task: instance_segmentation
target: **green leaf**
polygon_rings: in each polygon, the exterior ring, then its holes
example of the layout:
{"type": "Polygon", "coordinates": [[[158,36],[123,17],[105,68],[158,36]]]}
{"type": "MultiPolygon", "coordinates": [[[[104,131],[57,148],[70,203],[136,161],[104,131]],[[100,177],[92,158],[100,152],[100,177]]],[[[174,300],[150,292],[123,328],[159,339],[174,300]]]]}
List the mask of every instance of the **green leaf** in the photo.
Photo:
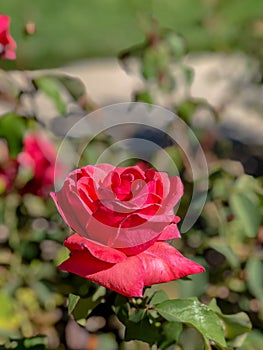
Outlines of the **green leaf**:
{"type": "Polygon", "coordinates": [[[213,310],[220,318],[224,323],[226,336],[229,339],[233,339],[240,335],[241,335],[250,331],[252,326],[249,318],[244,312],[240,312],[236,314],[226,315],[225,316],[217,305],[215,299],[212,299],[212,300],[209,305],[209,308],[213,310]]]}
{"type": "Polygon", "coordinates": [[[146,310],[144,309],[140,309],[142,310],[137,310],[136,312],[129,316],[129,320],[135,323],[141,322],[145,317],[146,313],[146,310]]]}
{"type": "Polygon", "coordinates": [[[56,77],[59,81],[66,89],[71,96],[75,101],[79,101],[82,97],[86,95],[86,91],[85,86],[81,80],[79,78],[73,77],[66,75],[56,75],[56,77]]]}
{"type": "Polygon", "coordinates": [[[182,58],[184,54],[185,50],[185,44],[182,38],[183,37],[181,37],[174,33],[170,33],[167,37],[167,39],[166,39],[171,49],[172,54],[177,58],[182,58]]]}
{"type": "Polygon", "coordinates": [[[233,193],[230,198],[230,204],[234,213],[241,222],[244,228],[245,234],[249,237],[256,237],[258,233],[259,226],[261,221],[261,214],[259,209],[252,200],[245,195],[246,194],[240,193],[233,193]]]}
{"type": "Polygon", "coordinates": [[[155,292],[151,298],[149,303],[152,305],[156,305],[169,299],[169,298],[165,291],[164,290],[160,290],[156,292],[155,292]]]}
{"type": "Polygon", "coordinates": [[[74,310],[77,304],[80,299],[80,296],[73,294],[70,293],[68,299],[68,313],[71,314],[74,310]]]}
{"type": "Polygon", "coordinates": [[[156,309],[162,317],[169,321],[173,322],[177,321],[193,326],[196,330],[200,332],[206,343],[209,339],[215,342],[225,349],[226,343],[224,338],[224,334],[221,322],[219,318],[214,311],[213,311],[206,305],[201,303],[197,300],[183,299],[178,299],[176,300],[172,300],[166,301],[158,305],[156,309]]]}
{"type": "Polygon", "coordinates": [[[128,301],[127,297],[117,294],[115,301],[115,312],[120,321],[125,324],[128,320],[130,311],[130,305],[128,301]]]}
{"type": "Polygon", "coordinates": [[[62,98],[62,92],[59,86],[59,82],[58,81],[55,77],[49,76],[42,76],[42,77],[35,79],[34,82],[38,89],[42,90],[46,95],[52,99],[59,113],[63,115],[66,115],[67,110],[64,102],[62,98]]]}
{"type": "Polygon", "coordinates": [[[189,100],[184,100],[178,107],[177,112],[179,116],[183,118],[183,119],[186,123],[190,123],[191,119],[191,118],[193,114],[196,109],[197,105],[196,102],[189,100]]]}
{"type": "Polygon", "coordinates": [[[158,59],[158,55],[155,49],[151,48],[148,48],[145,52],[143,60],[142,71],[143,76],[146,80],[151,79],[156,79],[156,78],[158,75],[159,63],[158,59]]]}
{"type": "MultiPolygon", "coordinates": [[[[151,345],[154,344],[158,336],[157,328],[152,324],[150,322],[148,318],[146,313],[144,313],[144,317],[142,319],[143,312],[140,312],[138,318],[142,318],[139,320],[139,322],[137,318],[135,323],[133,320],[133,315],[132,318],[131,316],[129,321],[125,323],[126,328],[125,331],[125,339],[126,341],[135,340],[140,340],[146,342],[151,345]]],[[[143,311],[145,310],[140,310],[143,311]]]]}
{"type": "Polygon", "coordinates": [[[101,300],[100,298],[94,300],[92,295],[91,297],[85,298],[78,297],[77,295],[71,294],[70,293],[69,300],[68,312],[71,313],[76,321],[84,319],[86,319],[91,312],[96,308],[96,306],[100,304],[101,300]]]}
{"type": "Polygon", "coordinates": [[[254,350],[262,350],[263,339],[263,335],[261,331],[259,330],[253,330],[246,338],[243,345],[242,349],[247,350],[253,349],[254,350]]]}
{"type": "MultiPolygon", "coordinates": [[[[184,327],[182,332],[180,336],[179,342],[181,349],[188,350],[212,350],[212,348],[208,340],[203,338],[203,337],[195,328],[191,327],[184,327]]],[[[217,349],[218,350],[218,347],[214,346],[213,350],[217,349]]]]}
{"type": "Polygon", "coordinates": [[[251,257],[248,261],[246,267],[246,272],[247,278],[248,288],[251,294],[255,296],[260,302],[261,306],[261,314],[263,318],[263,273],[262,275],[263,267],[263,261],[255,257],[251,257]]]}
{"type": "Polygon", "coordinates": [[[176,322],[168,322],[170,323],[166,323],[163,328],[165,336],[166,336],[168,340],[169,338],[177,342],[179,339],[179,337],[183,329],[182,323],[176,322]]]}
{"type": "Polygon", "coordinates": [[[138,101],[148,103],[150,104],[153,104],[153,100],[152,97],[149,92],[145,91],[140,91],[135,94],[134,99],[137,103],[138,101]]]}
{"type": "Polygon", "coordinates": [[[27,350],[27,348],[34,349],[46,349],[46,346],[47,340],[45,336],[37,336],[35,337],[29,338],[24,340],[24,345],[27,350]]]}
{"type": "Polygon", "coordinates": [[[250,193],[255,191],[256,187],[256,179],[252,176],[245,174],[238,178],[235,185],[235,189],[239,192],[244,192],[242,193],[250,192],[250,193]]]}
{"type": "Polygon", "coordinates": [[[26,130],[26,120],[22,117],[12,113],[8,114],[7,114],[0,118],[0,137],[4,138],[7,140],[10,153],[12,157],[16,157],[19,152],[21,152],[23,144],[22,142],[24,134],[26,130]]]}

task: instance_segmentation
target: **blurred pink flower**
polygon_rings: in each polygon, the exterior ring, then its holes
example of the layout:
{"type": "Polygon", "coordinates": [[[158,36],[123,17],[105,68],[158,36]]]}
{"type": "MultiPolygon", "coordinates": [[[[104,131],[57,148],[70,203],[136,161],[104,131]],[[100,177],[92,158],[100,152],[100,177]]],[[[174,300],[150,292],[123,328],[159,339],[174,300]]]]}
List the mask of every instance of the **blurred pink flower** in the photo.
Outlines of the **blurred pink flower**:
{"type": "Polygon", "coordinates": [[[21,194],[32,193],[42,197],[46,197],[50,191],[53,186],[54,180],[54,176],[56,157],[56,151],[53,144],[42,134],[38,133],[30,133],[25,136],[23,141],[24,147],[23,151],[18,155],[18,161],[20,165],[30,171],[32,175],[32,177],[25,185],[21,190],[21,194]]]}
{"type": "Polygon", "coordinates": [[[0,14],[0,58],[4,58],[12,60],[16,58],[16,54],[15,51],[16,47],[16,43],[12,37],[9,32],[10,18],[7,16],[0,14]]]}

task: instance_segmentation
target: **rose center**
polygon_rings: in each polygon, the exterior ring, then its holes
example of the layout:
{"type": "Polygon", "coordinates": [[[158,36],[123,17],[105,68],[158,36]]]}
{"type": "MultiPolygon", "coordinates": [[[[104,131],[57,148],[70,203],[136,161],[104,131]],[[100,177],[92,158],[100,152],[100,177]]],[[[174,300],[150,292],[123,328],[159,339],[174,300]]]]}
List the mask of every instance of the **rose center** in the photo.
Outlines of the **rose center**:
{"type": "Polygon", "coordinates": [[[112,174],[111,185],[112,191],[113,191],[117,199],[122,201],[126,201],[130,200],[133,196],[132,192],[131,191],[131,187],[134,180],[134,175],[129,173],[119,175],[116,171],[112,174]]]}

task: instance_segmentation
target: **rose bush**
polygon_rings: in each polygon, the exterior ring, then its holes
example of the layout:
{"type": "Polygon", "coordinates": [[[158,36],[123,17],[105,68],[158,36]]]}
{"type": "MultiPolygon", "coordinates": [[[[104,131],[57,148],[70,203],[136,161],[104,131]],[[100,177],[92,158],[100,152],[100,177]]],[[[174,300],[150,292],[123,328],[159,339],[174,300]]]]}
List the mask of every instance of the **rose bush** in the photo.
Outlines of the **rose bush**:
{"type": "Polygon", "coordinates": [[[25,168],[31,172],[31,177],[21,190],[21,194],[32,193],[42,197],[48,196],[54,181],[54,176],[56,156],[56,151],[53,145],[43,134],[39,133],[28,133],[23,140],[24,147],[22,151],[18,156],[18,161],[21,167],[25,168]]]}
{"type": "Polygon", "coordinates": [[[7,15],[0,14],[0,58],[13,59],[17,58],[16,57],[15,48],[16,50],[16,43],[12,37],[9,32],[10,19],[7,15]]]}
{"type": "Polygon", "coordinates": [[[190,274],[204,272],[203,267],[196,263],[185,258],[174,248],[163,241],[180,237],[177,225],[179,218],[174,215],[174,207],[183,194],[183,185],[178,177],[169,178],[165,172],[157,172],[153,169],[143,170],[137,166],[122,168],[116,168],[109,164],[101,164],[96,166],[87,166],[74,171],[68,175],[61,190],[51,195],[56,204],[59,211],[65,221],[75,233],[65,241],[65,245],[71,252],[70,258],[60,265],[60,269],[80,275],[126,296],[142,296],[144,286],[175,280],[190,274]]]}

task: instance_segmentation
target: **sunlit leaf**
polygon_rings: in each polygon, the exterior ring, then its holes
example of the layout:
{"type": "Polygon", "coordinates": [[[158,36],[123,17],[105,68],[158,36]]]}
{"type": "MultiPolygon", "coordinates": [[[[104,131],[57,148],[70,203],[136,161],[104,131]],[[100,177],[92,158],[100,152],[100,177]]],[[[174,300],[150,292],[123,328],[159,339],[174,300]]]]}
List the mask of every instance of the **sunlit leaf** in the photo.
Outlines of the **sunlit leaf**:
{"type": "Polygon", "coordinates": [[[172,300],[166,301],[158,305],[156,308],[160,315],[169,321],[173,322],[178,321],[192,326],[201,333],[204,339],[208,339],[214,341],[222,347],[226,347],[226,343],[224,338],[224,334],[221,322],[219,318],[214,311],[213,311],[206,305],[201,303],[197,300],[183,299],[178,299],[176,300],[172,300]]]}

